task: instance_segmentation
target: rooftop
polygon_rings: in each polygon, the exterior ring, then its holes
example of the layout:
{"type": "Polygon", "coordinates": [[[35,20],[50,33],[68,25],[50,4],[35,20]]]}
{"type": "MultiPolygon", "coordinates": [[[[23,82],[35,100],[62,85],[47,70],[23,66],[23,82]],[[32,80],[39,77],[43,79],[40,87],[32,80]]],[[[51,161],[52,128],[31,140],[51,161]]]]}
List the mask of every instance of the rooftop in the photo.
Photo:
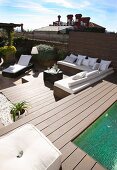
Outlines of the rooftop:
{"type": "Polygon", "coordinates": [[[71,26],[48,26],[44,27],[37,29],[33,30],[35,31],[39,31],[42,32],[40,31],[45,32],[47,31],[48,32],[52,32],[65,31],[67,29],[73,29],[73,27],[71,26]]]}

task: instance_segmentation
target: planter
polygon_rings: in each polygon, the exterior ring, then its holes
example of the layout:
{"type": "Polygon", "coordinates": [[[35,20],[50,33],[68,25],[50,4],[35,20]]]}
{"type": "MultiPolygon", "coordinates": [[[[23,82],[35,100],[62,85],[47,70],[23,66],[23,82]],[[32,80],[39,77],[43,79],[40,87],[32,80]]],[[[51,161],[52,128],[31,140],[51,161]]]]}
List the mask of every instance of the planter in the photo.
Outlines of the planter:
{"type": "Polygon", "coordinates": [[[14,122],[26,116],[27,111],[25,109],[24,112],[21,114],[18,113],[20,112],[17,112],[15,118],[13,118],[13,114],[11,112],[11,116],[13,121],[14,122]],[[15,120],[14,121],[14,119],[15,119],[15,120]]]}
{"type": "Polygon", "coordinates": [[[15,58],[15,54],[8,54],[10,55],[5,55],[4,58],[4,62],[5,64],[8,63],[6,64],[14,63],[16,61],[15,58]]]}

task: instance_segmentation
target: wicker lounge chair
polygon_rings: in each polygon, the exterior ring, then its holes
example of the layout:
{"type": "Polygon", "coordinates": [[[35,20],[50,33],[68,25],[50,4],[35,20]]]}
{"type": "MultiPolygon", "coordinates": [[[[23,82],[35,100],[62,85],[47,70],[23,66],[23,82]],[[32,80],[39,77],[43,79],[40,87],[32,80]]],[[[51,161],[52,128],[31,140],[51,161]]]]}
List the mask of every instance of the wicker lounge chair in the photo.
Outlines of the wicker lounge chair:
{"type": "Polygon", "coordinates": [[[21,55],[21,56],[17,64],[12,65],[3,70],[2,73],[3,76],[8,77],[14,78],[20,75],[26,71],[32,68],[33,66],[33,64],[31,63],[29,63],[32,56],[30,55],[21,55]]]}

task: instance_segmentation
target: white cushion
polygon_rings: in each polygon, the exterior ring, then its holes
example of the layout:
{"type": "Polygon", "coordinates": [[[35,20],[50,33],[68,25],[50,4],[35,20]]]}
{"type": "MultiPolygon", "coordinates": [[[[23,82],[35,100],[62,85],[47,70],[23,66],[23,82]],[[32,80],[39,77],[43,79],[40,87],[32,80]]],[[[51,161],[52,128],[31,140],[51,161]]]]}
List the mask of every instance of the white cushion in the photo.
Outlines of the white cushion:
{"type": "Polygon", "coordinates": [[[88,67],[90,66],[78,65],[74,64],[76,63],[71,63],[63,61],[57,61],[57,64],[68,66],[68,68],[68,70],[70,66],[70,68],[74,68],[82,71],[92,71],[92,68],[88,67]]]}
{"type": "Polygon", "coordinates": [[[62,90],[67,92],[71,94],[76,93],[80,91],[94,83],[113,73],[114,72],[113,68],[109,68],[108,70],[104,71],[100,71],[98,76],[97,76],[94,78],[87,78],[87,81],[80,83],[77,84],[73,86],[68,86],[68,83],[72,81],[73,81],[72,78],[72,76],[61,80],[56,81],[54,84],[54,86],[55,86],[61,89],[62,90]]]}
{"type": "Polygon", "coordinates": [[[87,66],[89,66],[89,60],[87,59],[83,59],[82,65],[87,66]]]}
{"type": "Polygon", "coordinates": [[[89,66],[94,66],[94,65],[96,62],[98,58],[94,58],[88,57],[89,62],[89,66]]]}
{"type": "Polygon", "coordinates": [[[12,73],[16,73],[25,68],[27,67],[22,65],[16,64],[12,65],[14,66],[9,66],[9,67],[3,70],[3,72],[12,73]]]}
{"type": "Polygon", "coordinates": [[[103,60],[101,60],[100,64],[107,64],[109,66],[111,63],[111,61],[103,60]]]}
{"type": "Polygon", "coordinates": [[[99,68],[101,70],[109,69],[108,68],[111,63],[111,61],[103,60],[101,60],[99,68]]]}
{"type": "Polygon", "coordinates": [[[19,65],[28,66],[29,63],[32,56],[30,55],[21,55],[19,60],[18,63],[19,65]]]}
{"type": "MultiPolygon", "coordinates": [[[[97,70],[96,70],[89,72],[85,72],[79,73],[80,76],[81,74],[81,78],[74,79],[73,76],[71,82],[68,83],[69,86],[74,86],[74,85],[82,83],[87,81],[98,76],[99,75],[99,71],[97,70]]],[[[77,75],[76,78],[78,76],[79,77],[77,73],[77,75]]]]}
{"type": "Polygon", "coordinates": [[[81,65],[83,60],[81,57],[80,59],[78,58],[75,63],[77,65],[81,65]]]}
{"type": "Polygon", "coordinates": [[[82,77],[84,78],[74,80],[72,79],[69,83],[68,81],[68,85],[69,87],[74,86],[76,85],[84,82],[87,81],[87,77],[82,77]]]}
{"type": "Polygon", "coordinates": [[[95,70],[99,69],[100,63],[95,63],[93,67],[91,68],[94,70],[95,70]]]}
{"type": "Polygon", "coordinates": [[[76,75],[71,78],[74,80],[75,80],[83,78],[86,76],[86,71],[78,73],[76,75]]]}
{"type": "Polygon", "coordinates": [[[69,56],[75,59],[77,59],[77,56],[73,54],[69,54],[71,55],[69,56]]]}
{"type": "Polygon", "coordinates": [[[99,71],[97,70],[96,70],[86,73],[86,76],[89,77],[93,77],[98,75],[99,73],[99,71]]]}
{"type": "Polygon", "coordinates": [[[78,59],[85,59],[86,57],[87,56],[79,55],[78,54],[78,59]]]}
{"type": "Polygon", "coordinates": [[[106,64],[102,64],[99,66],[99,70],[103,71],[108,69],[108,64],[104,63],[106,64]]]}
{"type": "Polygon", "coordinates": [[[40,132],[37,128],[30,124],[27,124],[13,131],[9,134],[6,135],[1,138],[0,139],[0,170],[59,170],[61,162],[61,154],[59,150],[40,132]]]}
{"type": "Polygon", "coordinates": [[[77,58],[78,57],[72,54],[69,55],[71,56],[68,56],[63,60],[70,63],[74,63],[74,62],[77,58]]]}
{"type": "Polygon", "coordinates": [[[65,56],[67,57],[64,59],[64,61],[69,62],[69,56],[65,56]]]}

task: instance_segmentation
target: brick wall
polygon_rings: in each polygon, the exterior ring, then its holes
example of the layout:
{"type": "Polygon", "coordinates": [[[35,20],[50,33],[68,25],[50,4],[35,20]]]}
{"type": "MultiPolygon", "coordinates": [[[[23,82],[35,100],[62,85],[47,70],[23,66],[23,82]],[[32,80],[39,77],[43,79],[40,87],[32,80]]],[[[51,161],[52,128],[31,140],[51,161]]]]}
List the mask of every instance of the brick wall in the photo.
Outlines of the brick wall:
{"type": "Polygon", "coordinates": [[[117,71],[117,34],[112,34],[100,33],[96,33],[78,32],[70,32],[69,43],[69,51],[75,53],[90,56],[94,57],[98,57],[100,59],[110,60],[112,61],[112,65],[117,71]]]}

